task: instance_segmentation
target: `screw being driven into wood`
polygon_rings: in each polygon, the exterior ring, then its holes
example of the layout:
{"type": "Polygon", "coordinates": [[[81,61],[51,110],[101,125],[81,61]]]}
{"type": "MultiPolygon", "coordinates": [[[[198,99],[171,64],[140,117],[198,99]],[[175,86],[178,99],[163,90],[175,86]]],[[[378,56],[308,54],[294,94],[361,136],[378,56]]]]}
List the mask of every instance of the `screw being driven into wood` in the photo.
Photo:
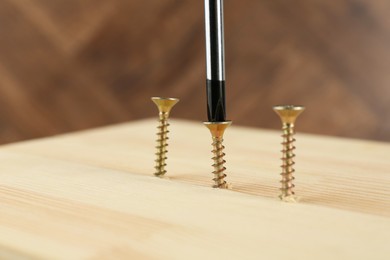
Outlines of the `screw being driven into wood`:
{"type": "Polygon", "coordinates": [[[281,182],[282,186],[280,190],[281,190],[281,194],[279,197],[282,201],[291,202],[297,201],[296,195],[295,197],[293,180],[295,179],[293,175],[295,171],[293,167],[295,163],[294,160],[295,155],[294,152],[295,148],[294,144],[295,140],[293,136],[294,136],[295,132],[294,125],[297,118],[305,109],[303,106],[283,105],[285,106],[274,106],[273,109],[279,116],[282,122],[283,137],[283,141],[282,143],[283,147],[282,154],[283,152],[282,161],[282,172],[281,174],[282,178],[281,182]]]}
{"type": "Polygon", "coordinates": [[[232,122],[230,121],[226,121],[224,122],[204,122],[205,126],[210,130],[212,136],[213,142],[212,144],[214,157],[212,158],[214,162],[213,166],[214,168],[213,175],[214,173],[214,183],[213,188],[228,188],[228,185],[225,180],[226,175],[225,172],[226,169],[224,165],[226,162],[224,159],[225,154],[223,151],[225,147],[223,145],[223,138],[224,132],[228,126],[230,126],[232,122]]]}
{"type": "Polygon", "coordinates": [[[166,155],[168,151],[167,149],[168,143],[168,132],[169,134],[168,127],[169,125],[168,120],[170,112],[174,105],[179,102],[179,99],[175,98],[152,97],[151,100],[156,104],[159,111],[159,123],[157,137],[158,135],[156,150],[157,148],[156,157],[157,155],[155,170],[156,168],[155,176],[162,177],[168,172],[165,170],[167,157],[166,155]]]}

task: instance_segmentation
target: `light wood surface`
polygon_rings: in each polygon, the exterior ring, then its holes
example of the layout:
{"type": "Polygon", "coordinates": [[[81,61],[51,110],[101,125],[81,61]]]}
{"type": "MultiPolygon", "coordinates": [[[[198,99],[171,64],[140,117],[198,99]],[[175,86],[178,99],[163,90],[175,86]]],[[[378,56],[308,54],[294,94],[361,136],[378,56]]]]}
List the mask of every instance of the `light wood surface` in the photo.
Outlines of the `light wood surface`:
{"type": "Polygon", "coordinates": [[[26,258],[52,259],[288,259],[389,259],[390,255],[390,144],[317,136],[297,133],[296,193],[303,198],[300,203],[283,203],[278,200],[280,153],[280,132],[233,126],[226,131],[225,138],[228,180],[233,186],[232,190],[211,189],[211,138],[207,129],[199,122],[171,121],[171,128],[167,179],[153,177],[155,135],[157,122],[152,119],[0,147],[0,259],[26,258]]]}

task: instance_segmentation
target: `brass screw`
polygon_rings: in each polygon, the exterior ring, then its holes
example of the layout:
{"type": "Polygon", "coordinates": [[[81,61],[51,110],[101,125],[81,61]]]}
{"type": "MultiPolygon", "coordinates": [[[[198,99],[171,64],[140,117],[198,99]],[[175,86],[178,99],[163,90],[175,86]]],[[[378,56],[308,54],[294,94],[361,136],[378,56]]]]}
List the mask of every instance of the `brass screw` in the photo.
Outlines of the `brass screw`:
{"type": "Polygon", "coordinates": [[[157,155],[155,170],[156,168],[155,176],[162,177],[168,172],[165,170],[167,157],[166,155],[168,151],[167,152],[168,140],[168,132],[169,134],[168,127],[169,125],[168,120],[170,112],[174,105],[179,102],[179,99],[175,98],[152,97],[151,100],[156,104],[159,111],[159,121],[158,130],[157,137],[158,135],[156,150],[157,148],[156,157],[157,155]]]}
{"type": "Polygon", "coordinates": [[[214,157],[212,158],[214,162],[213,166],[214,168],[213,175],[214,173],[214,183],[213,188],[228,188],[228,185],[225,180],[226,175],[225,172],[226,168],[223,166],[226,162],[224,159],[225,154],[223,151],[225,147],[223,145],[223,138],[224,132],[228,126],[230,126],[232,122],[230,121],[226,121],[224,122],[204,122],[205,126],[210,130],[212,136],[213,142],[212,144],[214,157]]]}
{"type": "Polygon", "coordinates": [[[291,201],[295,202],[298,199],[293,191],[294,187],[293,180],[295,179],[293,175],[295,171],[293,167],[295,163],[294,160],[295,155],[294,150],[296,149],[294,145],[295,139],[293,136],[295,133],[294,125],[297,118],[305,109],[303,106],[284,105],[282,106],[274,106],[273,109],[279,116],[282,122],[283,137],[283,141],[282,143],[283,147],[282,154],[283,152],[282,161],[282,172],[281,174],[282,178],[281,182],[282,186],[280,190],[281,190],[281,194],[279,197],[281,200],[289,202],[291,201]]]}

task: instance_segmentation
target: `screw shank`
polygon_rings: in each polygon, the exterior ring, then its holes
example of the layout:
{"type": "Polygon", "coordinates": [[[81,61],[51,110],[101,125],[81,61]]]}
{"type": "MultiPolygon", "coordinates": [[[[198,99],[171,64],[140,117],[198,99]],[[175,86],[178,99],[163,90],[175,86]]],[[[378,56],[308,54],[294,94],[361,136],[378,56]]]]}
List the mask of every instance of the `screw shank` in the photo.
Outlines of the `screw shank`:
{"type": "Polygon", "coordinates": [[[226,169],[224,165],[226,162],[224,159],[225,154],[223,151],[225,147],[223,145],[223,141],[222,137],[214,137],[213,140],[213,153],[214,155],[213,159],[214,163],[213,165],[214,169],[213,173],[214,175],[214,179],[213,179],[215,183],[213,187],[216,188],[227,188],[227,184],[225,180],[226,174],[224,173],[226,169]]]}

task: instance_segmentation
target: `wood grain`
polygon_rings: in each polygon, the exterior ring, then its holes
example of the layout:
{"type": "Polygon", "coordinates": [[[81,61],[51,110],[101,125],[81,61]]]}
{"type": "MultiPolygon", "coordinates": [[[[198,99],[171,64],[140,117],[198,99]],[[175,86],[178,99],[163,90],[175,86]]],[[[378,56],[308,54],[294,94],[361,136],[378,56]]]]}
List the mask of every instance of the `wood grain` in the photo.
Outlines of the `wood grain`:
{"type": "MultiPolygon", "coordinates": [[[[61,0],[5,0],[0,3],[0,29],[4,37],[0,38],[0,142],[4,143],[50,135],[151,116],[157,112],[148,99],[152,96],[174,96],[182,99],[173,116],[186,119],[205,120],[206,114],[204,83],[205,79],[203,1],[149,0],[147,6],[143,1],[61,0]]],[[[279,123],[272,110],[272,105],[290,103],[304,105],[308,108],[299,123],[303,132],[390,141],[390,107],[389,96],[390,36],[389,15],[390,5],[389,1],[344,0],[331,2],[326,0],[270,1],[254,1],[246,3],[225,0],[228,117],[237,124],[278,129],[279,123]]]]}
{"type": "Polygon", "coordinates": [[[279,180],[279,132],[233,126],[225,134],[228,180],[233,186],[232,190],[218,190],[211,188],[211,149],[209,132],[201,123],[172,120],[167,179],[153,177],[154,143],[153,139],[157,122],[153,119],[119,125],[55,137],[4,146],[0,149],[0,241],[0,258],[109,259],[127,258],[146,259],[236,259],[244,257],[248,259],[315,259],[387,259],[390,253],[388,242],[390,238],[390,197],[389,144],[301,134],[297,135],[296,192],[302,199],[300,203],[284,203],[277,200],[279,180]]]}

